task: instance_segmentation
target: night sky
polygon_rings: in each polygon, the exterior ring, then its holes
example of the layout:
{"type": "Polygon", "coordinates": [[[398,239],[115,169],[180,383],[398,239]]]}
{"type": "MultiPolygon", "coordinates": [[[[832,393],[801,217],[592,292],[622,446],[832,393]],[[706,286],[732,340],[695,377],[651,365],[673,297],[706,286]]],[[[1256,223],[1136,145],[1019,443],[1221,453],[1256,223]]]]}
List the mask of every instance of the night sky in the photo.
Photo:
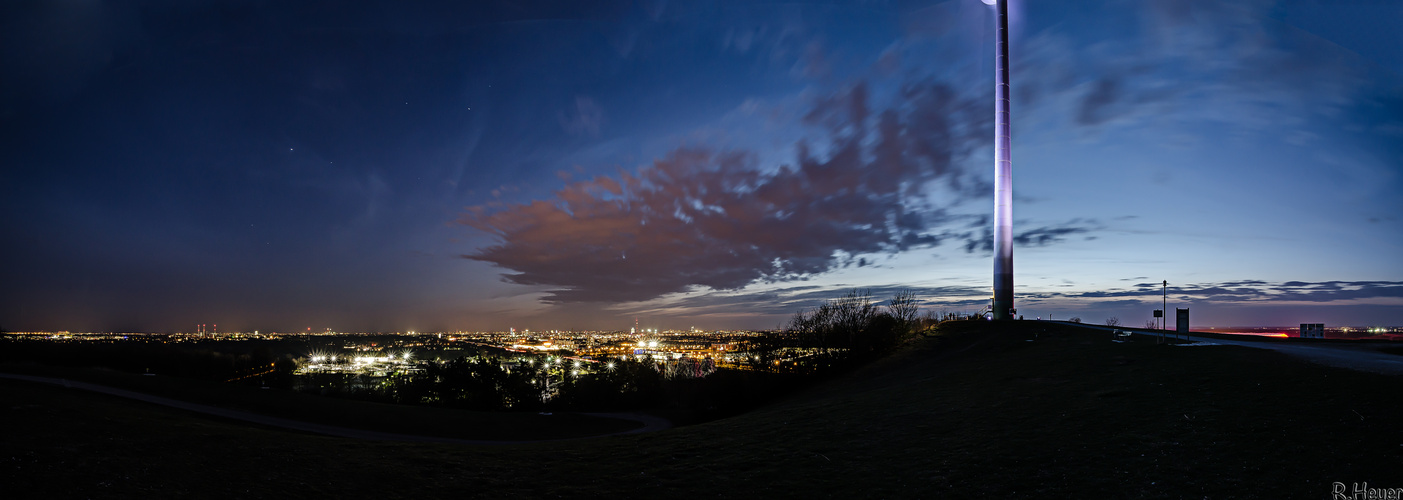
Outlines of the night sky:
{"type": "MultiPolygon", "coordinates": [[[[109,2],[7,1],[0,8],[0,203],[4,204],[0,326],[7,330],[190,331],[199,323],[218,324],[220,331],[414,331],[633,327],[774,328],[798,310],[857,286],[882,296],[910,287],[935,311],[973,311],[988,303],[991,279],[993,15],[980,0],[864,2],[446,2],[411,6],[400,2],[109,2]]],[[[1403,325],[1403,30],[1403,1],[1021,0],[1011,5],[1016,304],[1021,315],[1143,324],[1160,304],[1160,280],[1169,280],[1169,307],[1191,307],[1194,325],[1403,325]]]]}

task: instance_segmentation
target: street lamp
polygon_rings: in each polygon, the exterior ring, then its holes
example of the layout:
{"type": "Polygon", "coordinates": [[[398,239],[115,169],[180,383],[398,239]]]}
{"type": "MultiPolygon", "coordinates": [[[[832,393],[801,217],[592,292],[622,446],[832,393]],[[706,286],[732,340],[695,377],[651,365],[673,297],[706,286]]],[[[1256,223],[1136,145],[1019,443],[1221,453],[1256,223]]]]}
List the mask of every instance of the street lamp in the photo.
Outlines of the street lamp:
{"type": "Polygon", "coordinates": [[[1162,282],[1162,297],[1161,330],[1167,330],[1167,279],[1162,282]]]}

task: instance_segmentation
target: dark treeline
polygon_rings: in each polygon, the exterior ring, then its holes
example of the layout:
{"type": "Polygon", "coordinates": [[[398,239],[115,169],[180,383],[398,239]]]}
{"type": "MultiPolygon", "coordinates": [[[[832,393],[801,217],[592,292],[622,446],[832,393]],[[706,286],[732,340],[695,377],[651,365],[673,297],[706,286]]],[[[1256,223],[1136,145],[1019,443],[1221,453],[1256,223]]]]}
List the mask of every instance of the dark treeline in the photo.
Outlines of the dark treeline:
{"type": "Polygon", "coordinates": [[[486,348],[454,352],[456,359],[422,359],[410,367],[382,374],[334,372],[292,374],[314,347],[303,342],[294,345],[254,342],[180,344],[143,341],[61,343],[8,337],[0,347],[0,363],[38,363],[61,366],[97,366],[135,373],[148,373],[294,389],[326,395],[391,403],[425,405],[485,411],[604,411],[663,410],[684,421],[718,418],[752,409],[785,394],[890,353],[934,321],[933,317],[917,318],[917,299],[909,292],[899,293],[884,304],[874,301],[869,293],[854,290],[841,297],[795,314],[784,330],[759,336],[748,344],[745,360],[719,367],[713,359],[611,359],[589,363],[556,355],[527,356],[486,348]]]}
{"type": "Polygon", "coordinates": [[[751,362],[756,369],[774,371],[783,370],[810,373],[821,373],[865,363],[889,353],[935,321],[933,317],[918,319],[918,301],[912,292],[902,291],[889,300],[886,306],[880,306],[867,291],[851,290],[842,297],[828,301],[815,308],[797,312],[783,331],[763,337],[754,344],[751,362]]]}
{"type": "Polygon", "coordinates": [[[377,378],[340,374],[304,374],[303,390],[344,397],[390,403],[425,405],[483,411],[613,411],[662,410],[683,421],[705,420],[735,414],[772,400],[777,395],[808,383],[812,377],[782,372],[716,369],[708,360],[688,360],[650,361],[616,360],[591,363],[577,371],[571,360],[552,356],[532,357],[466,356],[447,361],[421,361],[416,364],[420,371],[377,378]]]}
{"type": "Polygon", "coordinates": [[[287,380],[296,366],[293,356],[287,354],[277,355],[271,346],[264,344],[252,344],[186,345],[132,340],[115,342],[60,342],[6,337],[0,340],[0,363],[29,363],[56,366],[85,367],[99,367],[134,373],[151,373],[206,380],[225,381],[259,373],[268,373],[258,379],[263,383],[287,380]]]}

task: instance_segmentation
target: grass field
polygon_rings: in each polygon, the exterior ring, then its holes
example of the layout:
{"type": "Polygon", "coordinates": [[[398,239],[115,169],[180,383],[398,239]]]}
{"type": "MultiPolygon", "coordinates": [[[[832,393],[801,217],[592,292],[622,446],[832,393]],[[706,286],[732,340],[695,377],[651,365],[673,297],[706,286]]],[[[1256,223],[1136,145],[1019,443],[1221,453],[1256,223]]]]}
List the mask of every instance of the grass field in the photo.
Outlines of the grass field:
{"type": "Polygon", "coordinates": [[[0,381],[5,438],[0,453],[6,497],[323,497],[328,496],[453,497],[634,497],[664,493],[707,496],[856,497],[1329,498],[1331,482],[1369,482],[1370,487],[1403,487],[1403,379],[1311,365],[1273,352],[1228,346],[1190,347],[1158,345],[1150,338],[1114,344],[1106,334],[1030,321],[1004,324],[982,322],[953,324],[882,361],[741,416],[651,434],[501,446],[466,446],[356,441],[264,429],[100,395],[20,382],[0,381]]]}

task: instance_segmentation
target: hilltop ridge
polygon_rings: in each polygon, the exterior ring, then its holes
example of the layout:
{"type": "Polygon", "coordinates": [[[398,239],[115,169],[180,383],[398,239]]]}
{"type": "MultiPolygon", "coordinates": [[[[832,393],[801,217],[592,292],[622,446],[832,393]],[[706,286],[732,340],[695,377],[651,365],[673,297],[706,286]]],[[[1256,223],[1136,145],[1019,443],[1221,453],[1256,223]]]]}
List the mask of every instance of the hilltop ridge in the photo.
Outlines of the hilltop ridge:
{"type": "Polygon", "coordinates": [[[1111,335],[1035,321],[947,323],[893,355],[744,415],[656,433],[564,442],[485,447],[355,441],[255,428],[99,396],[4,381],[0,386],[11,406],[6,420],[28,430],[13,441],[18,459],[4,482],[38,494],[140,496],[153,492],[242,492],[238,496],[586,495],[635,496],[661,491],[730,496],[854,496],[873,497],[986,496],[1239,497],[1328,496],[1332,481],[1388,486],[1403,455],[1403,408],[1396,400],[1400,378],[1313,365],[1277,353],[1231,346],[1185,347],[1156,344],[1152,338],[1115,343],[1111,335]]]}

